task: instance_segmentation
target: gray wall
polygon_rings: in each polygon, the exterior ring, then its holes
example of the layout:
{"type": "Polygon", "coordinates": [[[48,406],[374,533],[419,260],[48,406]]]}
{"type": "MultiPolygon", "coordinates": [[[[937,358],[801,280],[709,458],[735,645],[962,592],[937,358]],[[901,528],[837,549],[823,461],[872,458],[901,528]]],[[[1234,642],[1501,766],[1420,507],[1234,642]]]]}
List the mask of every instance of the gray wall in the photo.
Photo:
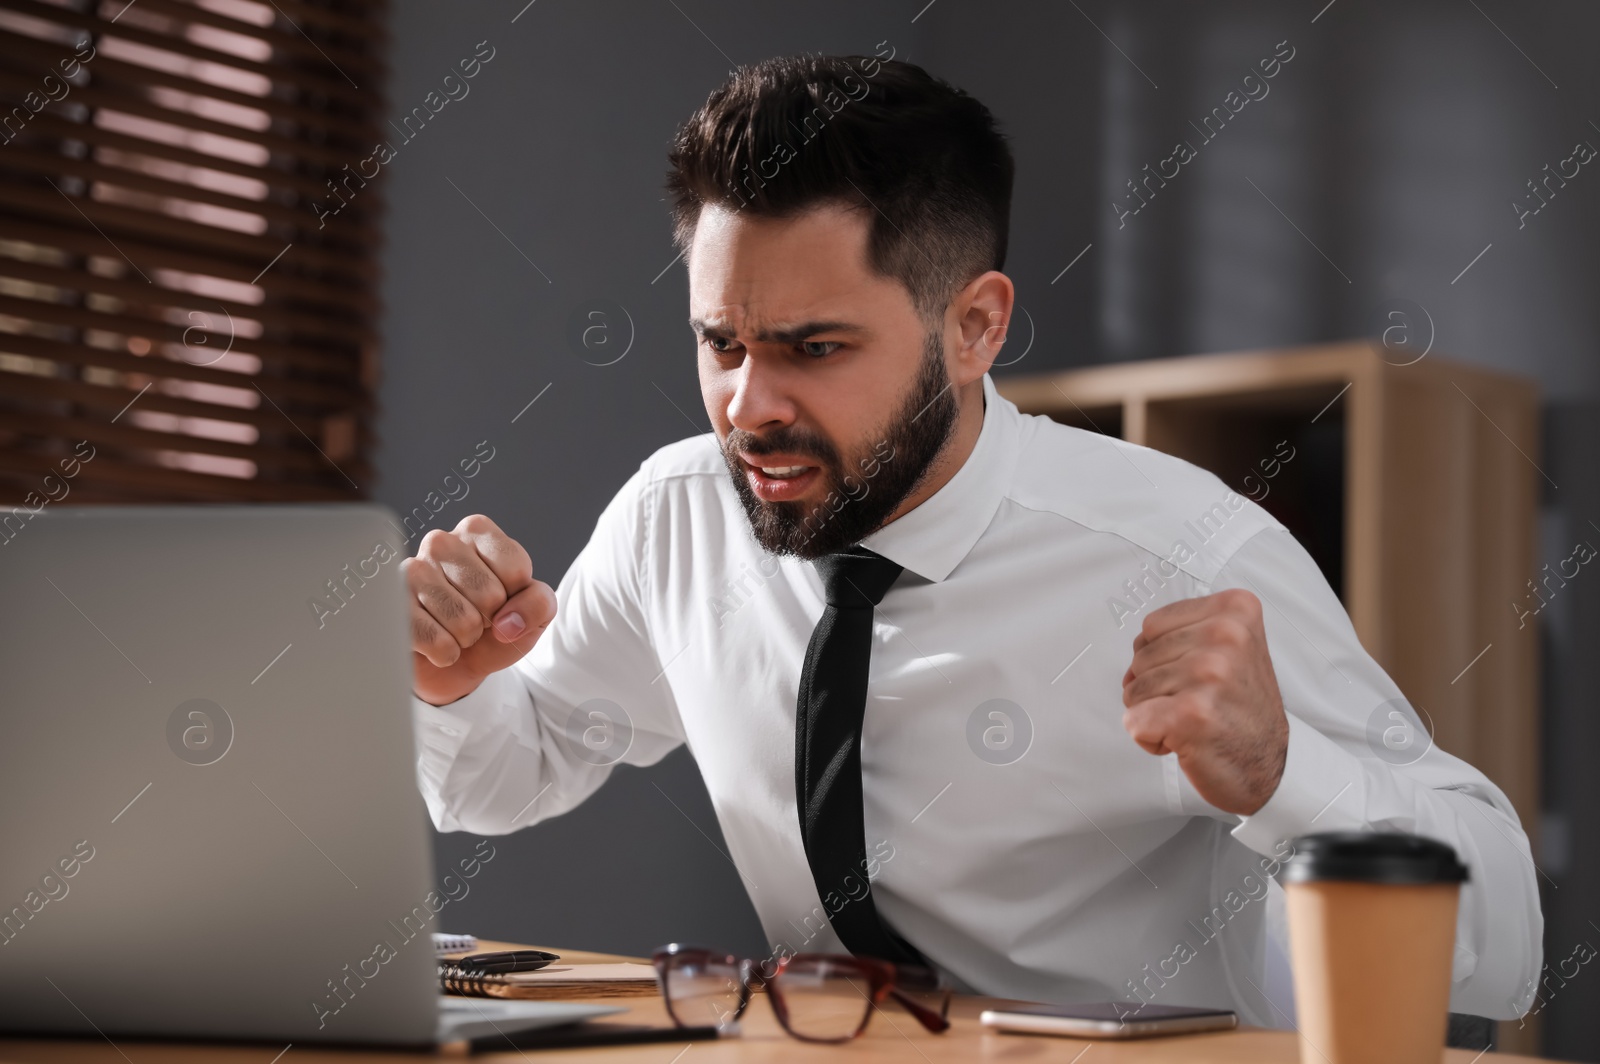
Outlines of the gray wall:
{"type": "MultiPolygon", "coordinates": [[[[673,261],[662,191],[665,146],[674,128],[738,62],[803,51],[872,53],[880,40],[989,103],[1011,134],[1019,166],[1008,266],[1036,331],[1013,373],[1125,359],[1318,341],[1378,332],[1386,300],[1411,299],[1432,316],[1435,351],[1536,377],[1547,402],[1547,548],[1553,561],[1600,515],[1596,481],[1600,172],[1588,166],[1520,230],[1509,203],[1581,138],[1600,146],[1599,68],[1589,56],[1600,22],[1591,4],[1311,3],[974,4],[967,0],[808,4],[543,0],[441,5],[409,2],[395,6],[391,110],[406,113],[483,39],[497,50],[464,99],[447,105],[390,165],[379,499],[403,511],[414,507],[455,461],[487,438],[498,454],[439,523],[485,511],[528,545],[545,580],[557,581],[616,487],[654,447],[708,427],[695,382],[683,267],[673,261]],[[1111,206],[1145,163],[1157,164],[1255,63],[1285,39],[1296,49],[1264,99],[1249,105],[1137,214],[1119,221],[1111,206]],[[612,347],[586,351],[568,340],[570,321],[609,300],[612,347]]],[[[691,759],[680,751],[650,770],[623,769],[579,811],[509,837],[450,928],[510,938],[640,952],[673,938],[761,950],[760,930],[731,866],[691,759]]],[[[1546,628],[1547,805],[1540,865],[1562,887],[1547,898],[1547,955],[1559,960],[1585,935],[1600,943],[1600,860],[1585,843],[1600,831],[1600,795],[1586,761],[1595,747],[1600,577],[1582,576],[1546,628]]],[[[1586,970],[1548,997],[1549,1052],[1596,1060],[1600,975],[1586,970]]],[[[470,849],[471,839],[441,837],[440,858],[470,849]]]]}
{"type": "MultiPolygon", "coordinates": [[[[735,3],[681,5],[694,22],[668,3],[585,3],[539,0],[516,19],[520,2],[396,5],[390,105],[398,116],[421,102],[455,63],[486,39],[496,50],[463,99],[446,105],[390,165],[379,500],[407,512],[481,439],[497,448],[465,499],[439,513],[446,527],[468,512],[486,512],[528,547],[542,578],[554,585],[583,544],[606,501],[652,449],[709,428],[695,375],[684,269],[676,264],[662,200],[666,146],[676,126],[740,62],[789,51],[871,52],[887,37],[906,55],[914,35],[907,16],[879,19],[844,1],[760,11],[735,3]],[[634,342],[622,360],[567,343],[568,321],[598,305],[607,299],[631,317],[634,342]]],[[[576,812],[499,841],[495,860],[453,918],[451,930],[638,953],[675,938],[764,953],[767,947],[741,884],[721,850],[722,838],[692,760],[682,750],[648,771],[621,767],[599,795],[576,812]]],[[[470,850],[472,839],[441,837],[440,859],[470,850]]],[[[611,312],[615,350],[625,347],[630,326],[611,312]]]]}

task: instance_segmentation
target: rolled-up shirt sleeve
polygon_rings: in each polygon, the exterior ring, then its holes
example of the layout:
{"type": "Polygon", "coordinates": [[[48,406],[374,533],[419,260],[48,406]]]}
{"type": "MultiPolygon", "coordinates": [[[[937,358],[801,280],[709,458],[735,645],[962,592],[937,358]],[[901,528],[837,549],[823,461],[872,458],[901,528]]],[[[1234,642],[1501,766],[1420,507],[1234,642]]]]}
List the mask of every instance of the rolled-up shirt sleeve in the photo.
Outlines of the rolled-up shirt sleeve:
{"type": "Polygon", "coordinates": [[[672,690],[649,637],[646,566],[652,499],[650,482],[643,468],[628,481],[603,512],[589,541],[558,584],[556,617],[526,657],[492,675],[468,696],[438,707],[413,697],[419,787],[438,830],[502,835],[573,808],[602,785],[616,764],[651,765],[684,741],[672,690]]]}
{"type": "Polygon", "coordinates": [[[1220,570],[1210,589],[1243,588],[1261,598],[1269,649],[1289,722],[1287,761],[1277,790],[1263,807],[1233,828],[1234,837],[1264,856],[1297,835],[1340,830],[1396,830],[1433,838],[1453,847],[1471,875],[1461,894],[1451,1000],[1451,1010],[1505,1020],[1521,1015],[1531,1003],[1542,961],[1542,920],[1535,868],[1526,835],[1507,796],[1474,767],[1431,744],[1425,732],[1410,738],[1426,752],[1384,757],[1378,748],[1391,728],[1407,728],[1413,722],[1398,686],[1362,647],[1346,612],[1311,557],[1289,532],[1274,526],[1246,540],[1220,570]]]}

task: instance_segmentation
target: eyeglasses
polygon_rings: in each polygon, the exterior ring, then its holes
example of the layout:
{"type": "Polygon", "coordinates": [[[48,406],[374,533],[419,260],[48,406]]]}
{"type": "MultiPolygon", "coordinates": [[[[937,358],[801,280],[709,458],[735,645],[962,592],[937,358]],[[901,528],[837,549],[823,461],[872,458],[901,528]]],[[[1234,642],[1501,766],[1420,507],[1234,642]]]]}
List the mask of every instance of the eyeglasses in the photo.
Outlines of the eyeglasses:
{"type": "Polygon", "coordinates": [[[864,1032],[873,1009],[892,998],[932,1033],[947,1031],[950,991],[939,986],[937,975],[928,969],[861,957],[817,954],[792,955],[778,961],[769,974],[761,970],[762,962],[674,943],[657,951],[652,959],[670,1017],[680,1027],[708,1025],[724,1029],[733,1025],[748,1007],[752,990],[765,988],[780,1024],[789,1035],[807,1042],[840,1043],[848,1041],[864,1032]]]}

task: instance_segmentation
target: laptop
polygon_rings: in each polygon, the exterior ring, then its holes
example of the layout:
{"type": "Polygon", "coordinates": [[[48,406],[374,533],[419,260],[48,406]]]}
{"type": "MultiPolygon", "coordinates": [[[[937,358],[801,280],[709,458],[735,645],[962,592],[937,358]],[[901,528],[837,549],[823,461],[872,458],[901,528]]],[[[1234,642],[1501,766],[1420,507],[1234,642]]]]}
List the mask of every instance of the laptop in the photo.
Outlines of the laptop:
{"type": "Polygon", "coordinates": [[[487,841],[466,868],[435,869],[427,814],[415,782],[407,608],[399,564],[406,552],[397,521],[381,506],[49,507],[37,513],[0,511],[0,600],[6,611],[0,669],[0,1032],[415,1046],[582,1021],[622,1009],[561,1002],[447,998],[440,994],[431,932],[451,923],[451,897],[500,874],[487,841]]]}

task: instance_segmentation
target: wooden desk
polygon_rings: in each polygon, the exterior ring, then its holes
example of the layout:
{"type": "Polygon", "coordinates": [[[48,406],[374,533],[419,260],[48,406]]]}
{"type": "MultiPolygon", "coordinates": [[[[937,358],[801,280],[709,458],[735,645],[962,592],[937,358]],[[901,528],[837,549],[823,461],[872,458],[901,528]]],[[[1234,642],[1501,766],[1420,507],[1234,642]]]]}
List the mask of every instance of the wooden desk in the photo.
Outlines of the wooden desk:
{"type": "MultiPolygon", "coordinates": [[[[988,1033],[976,1019],[988,1002],[982,998],[957,998],[951,1007],[952,1028],[944,1034],[930,1034],[896,1007],[874,1015],[864,1036],[843,1046],[811,1045],[788,1037],[779,1026],[768,1003],[758,995],[742,1019],[743,1035],[733,1039],[576,1050],[547,1050],[489,1054],[468,1058],[486,1064],[610,1064],[615,1061],[657,1064],[768,1064],[780,1061],[901,1061],[912,1064],[982,1060],[1050,1064],[1157,1064],[1300,1064],[1295,1033],[1251,1028],[1225,1032],[1122,1043],[988,1033]]],[[[31,1040],[0,1039],[0,1064],[270,1064],[273,1050],[263,1046],[218,1046],[129,1041],[31,1040]]],[[[296,1045],[278,1064],[409,1064],[444,1057],[398,1052],[366,1052],[296,1045]]],[[[604,999],[602,1003],[629,1007],[618,1022],[669,1024],[658,994],[604,999]]],[[[551,948],[573,963],[600,963],[640,959],[551,948]]],[[[1447,1050],[1443,1064],[1472,1064],[1480,1054],[1463,1050],[1447,1050]]],[[[1532,1057],[1495,1054],[1484,1059],[1499,1064],[1535,1061],[1532,1057]]],[[[480,950],[519,948],[512,944],[484,941],[480,950]]]]}

